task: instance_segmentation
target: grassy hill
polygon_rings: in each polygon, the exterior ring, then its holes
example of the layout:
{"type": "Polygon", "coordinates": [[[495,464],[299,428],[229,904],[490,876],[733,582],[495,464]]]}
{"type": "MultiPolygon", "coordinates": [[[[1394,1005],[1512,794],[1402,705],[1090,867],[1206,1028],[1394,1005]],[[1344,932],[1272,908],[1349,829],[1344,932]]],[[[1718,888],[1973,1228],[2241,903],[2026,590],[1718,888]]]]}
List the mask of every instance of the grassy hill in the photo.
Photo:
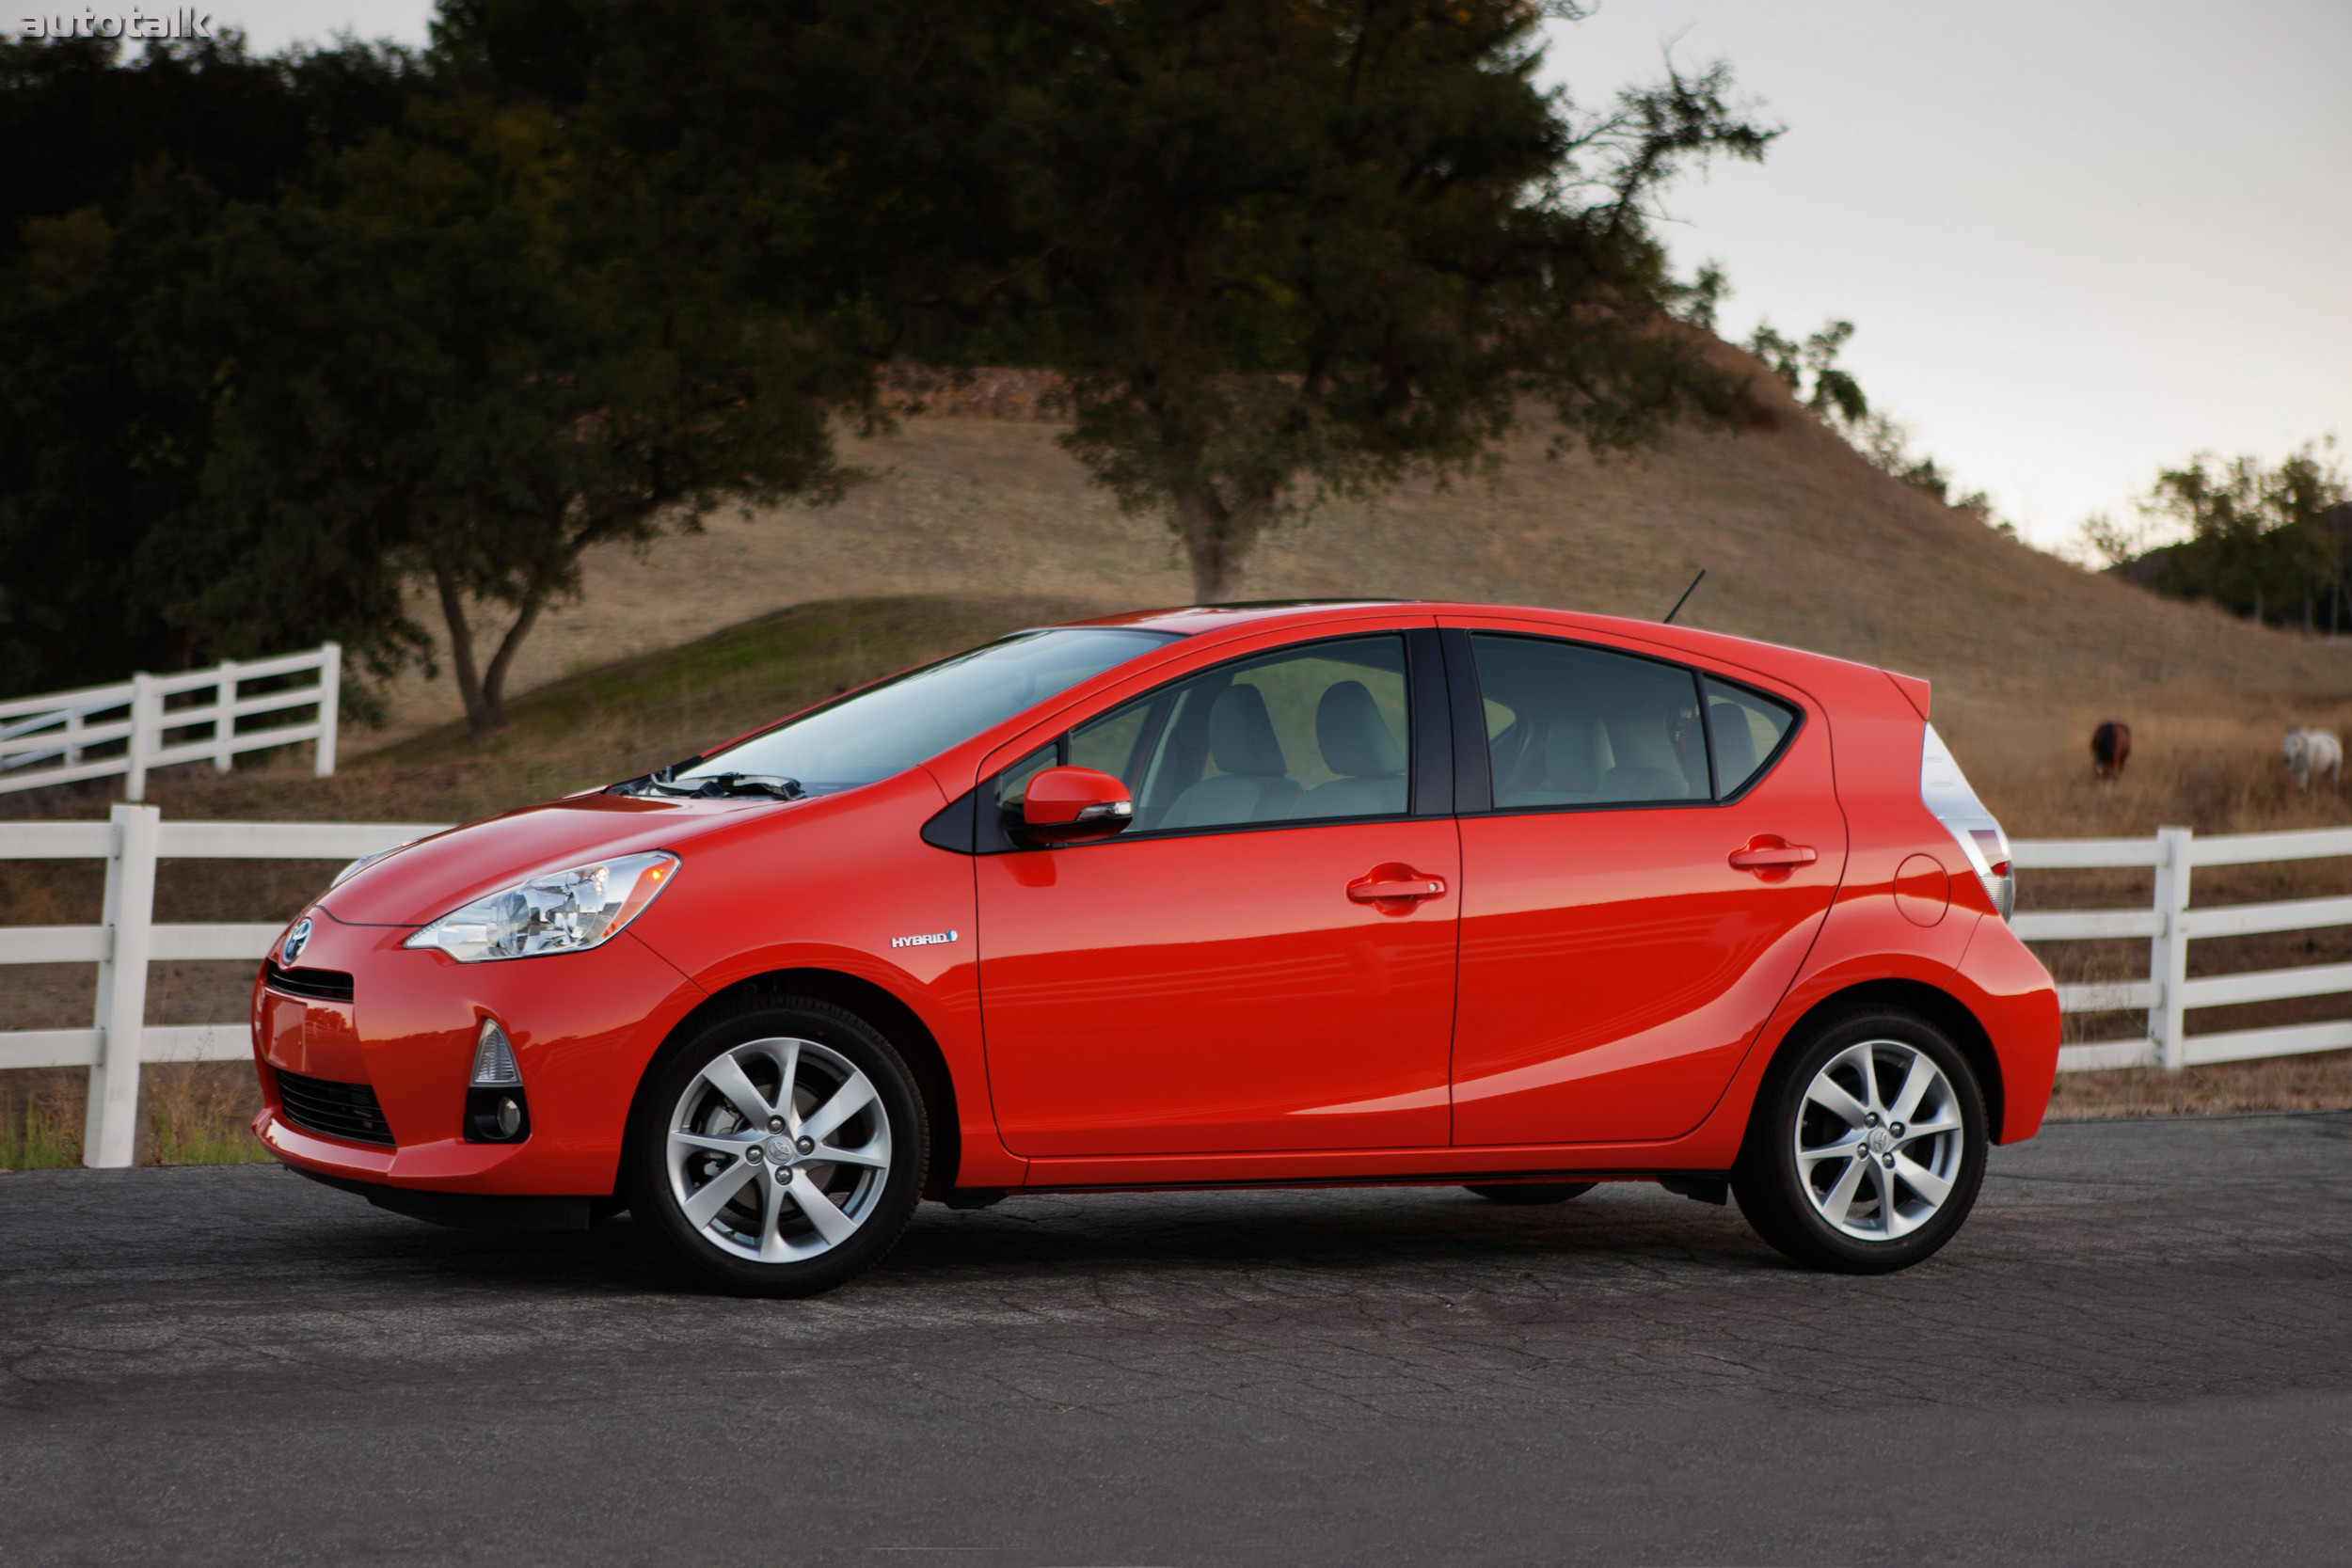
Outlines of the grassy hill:
{"type": "MultiPolygon", "coordinates": [[[[1363,594],[1493,599],[1656,618],[1702,565],[1709,574],[1683,615],[1690,623],[1905,669],[1935,682],[1938,721],[1988,766],[2034,769],[2061,755],[2071,770],[2098,719],[2133,721],[2144,756],[2272,746],[2289,719],[2326,722],[2352,701],[2352,650],[2260,628],[2204,607],[2172,603],[2034,551],[1876,472],[1745,356],[1723,352],[1754,372],[1763,419],[1739,435],[1680,432],[1645,457],[1600,463],[1581,454],[1549,460],[1535,433],[1505,451],[1490,482],[1411,487],[1372,505],[1337,504],[1268,538],[1249,570],[1248,596],[1363,594]]],[[[591,559],[586,600],[548,617],[524,650],[518,689],[687,641],[793,605],[857,597],[941,594],[1107,609],[1184,602],[1190,592],[1172,537],[1156,518],[1125,518],[1055,443],[1057,427],[1032,419],[920,416],[888,437],[850,444],[873,479],[838,505],[717,518],[707,532],[591,559]]],[[[456,716],[449,686],[412,680],[393,694],[397,732],[408,736],[456,716]]],[[[971,398],[979,410],[1022,410],[1018,398],[971,398]]]]}

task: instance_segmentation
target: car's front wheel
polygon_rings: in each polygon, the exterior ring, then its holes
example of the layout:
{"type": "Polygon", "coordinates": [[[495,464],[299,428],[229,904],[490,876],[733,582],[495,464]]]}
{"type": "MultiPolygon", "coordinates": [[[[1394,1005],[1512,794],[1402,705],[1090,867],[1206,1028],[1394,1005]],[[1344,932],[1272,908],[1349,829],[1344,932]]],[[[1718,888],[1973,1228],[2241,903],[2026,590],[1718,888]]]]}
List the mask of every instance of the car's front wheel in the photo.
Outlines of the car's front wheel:
{"type": "Polygon", "coordinates": [[[694,1274],[724,1290],[768,1296],[805,1296],[840,1284],[878,1260],[902,1233],[918,1198],[927,1159],[928,1129],[914,1079],[891,1043],[863,1019],[827,1002],[790,997],[752,1001],[707,1024],[660,1062],[639,1102],[628,1152],[629,1206],[694,1274]]]}
{"type": "Polygon", "coordinates": [[[1796,1261],[1842,1273],[1884,1273],[1921,1261],[1947,1243],[1968,1214],[1981,1181],[1988,1143],[1982,1095],[1965,1057],[1932,1022],[1906,1011],[1868,1006],[1826,1019],[1786,1052],[1767,1074],[1731,1183],[1743,1215],[1766,1241],[1796,1261]]]}

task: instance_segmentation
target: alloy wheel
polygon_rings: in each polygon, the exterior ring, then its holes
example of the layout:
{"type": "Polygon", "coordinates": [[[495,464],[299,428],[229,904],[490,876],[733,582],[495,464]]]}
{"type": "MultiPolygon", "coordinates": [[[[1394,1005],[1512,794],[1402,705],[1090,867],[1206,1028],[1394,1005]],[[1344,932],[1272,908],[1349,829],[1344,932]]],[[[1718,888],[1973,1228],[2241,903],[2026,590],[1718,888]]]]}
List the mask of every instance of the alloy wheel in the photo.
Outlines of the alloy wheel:
{"type": "Polygon", "coordinates": [[[1899,1240],[1933,1219],[1960,1180],[1966,1145],[1961,1101],[1945,1071],[1925,1052],[1897,1039],[1879,1038],[1861,1041],[1841,1051],[1820,1069],[1805,1090],[1794,1129],[1794,1153],[1800,1184],[1822,1219],[1845,1235],[1864,1242],[1899,1240]]]}
{"type": "Polygon", "coordinates": [[[893,1163],[890,1121],[872,1081],[842,1054],[815,1040],[770,1037],[744,1042],[715,1055],[688,1084],[666,1120],[664,1160],[671,1194],[689,1226],[709,1243],[739,1259],[768,1263],[803,1261],[827,1253],[850,1239],[880,1206],[893,1163]]]}

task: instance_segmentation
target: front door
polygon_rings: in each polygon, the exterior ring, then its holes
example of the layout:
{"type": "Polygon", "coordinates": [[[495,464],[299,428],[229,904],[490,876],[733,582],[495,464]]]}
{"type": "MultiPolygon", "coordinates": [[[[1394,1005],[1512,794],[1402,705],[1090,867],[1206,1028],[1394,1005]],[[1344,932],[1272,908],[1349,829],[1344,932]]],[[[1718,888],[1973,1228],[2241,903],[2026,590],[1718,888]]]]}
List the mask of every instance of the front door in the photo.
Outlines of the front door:
{"type": "Polygon", "coordinates": [[[1442,1145],[1448,1140],[1448,1075],[1460,865],[1451,816],[1413,815],[1413,721],[1403,634],[1387,632],[1282,647],[1199,673],[1104,715],[1006,768],[982,800],[1016,808],[1026,777],[1057,761],[1102,768],[1126,781],[1137,806],[1134,827],[1105,843],[982,854],[977,863],[979,962],[992,1099],[1007,1147],[1027,1156],[1264,1151],[1442,1145]]]}
{"type": "Polygon", "coordinates": [[[1827,726],[1793,702],[1669,663],[1552,639],[1478,632],[1469,638],[1486,718],[1493,811],[1462,818],[1465,900],[1459,1026],[1454,1060],[1454,1142],[1465,1145],[1614,1142],[1674,1138],[1692,1130],[1715,1104],[1761,1026],[1792,981],[1836,889],[1847,840],[1830,775],[1827,726]]]}

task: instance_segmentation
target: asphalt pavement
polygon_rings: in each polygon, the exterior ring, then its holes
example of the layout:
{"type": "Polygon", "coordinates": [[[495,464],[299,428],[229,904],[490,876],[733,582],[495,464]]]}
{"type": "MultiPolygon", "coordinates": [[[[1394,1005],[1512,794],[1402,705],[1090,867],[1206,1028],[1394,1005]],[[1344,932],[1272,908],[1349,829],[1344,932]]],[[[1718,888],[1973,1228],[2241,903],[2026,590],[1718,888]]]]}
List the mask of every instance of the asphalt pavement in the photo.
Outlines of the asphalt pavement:
{"type": "Polygon", "coordinates": [[[818,1565],[1411,1564],[2344,1563],[2352,1560],[2352,1113],[2066,1125],[1995,1155],[1978,1213],[1937,1259],[1883,1279],[1812,1275],[1784,1263],[1729,1211],[1626,1184],[1551,1209],[1502,1209],[1449,1189],[1018,1198],[976,1214],[925,1205],[895,1256],[864,1281],[808,1303],[743,1302],[682,1290],[627,1219],[584,1235],[485,1236],[399,1219],[270,1166],[0,1176],[0,1564],[501,1562],[818,1565]]]}

